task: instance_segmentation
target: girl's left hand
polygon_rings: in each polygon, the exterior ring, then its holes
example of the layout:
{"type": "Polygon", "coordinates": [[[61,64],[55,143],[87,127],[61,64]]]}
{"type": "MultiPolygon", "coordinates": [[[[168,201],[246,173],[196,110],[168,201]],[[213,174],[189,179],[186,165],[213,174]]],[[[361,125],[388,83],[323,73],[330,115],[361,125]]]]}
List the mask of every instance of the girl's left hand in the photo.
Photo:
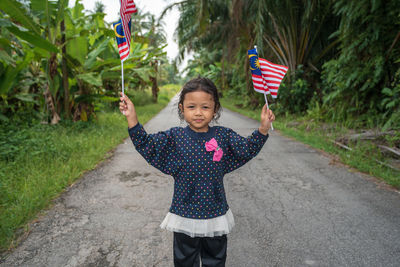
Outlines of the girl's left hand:
{"type": "Polygon", "coordinates": [[[271,110],[267,108],[267,105],[265,104],[262,109],[261,114],[261,124],[259,128],[260,133],[264,134],[264,135],[268,134],[268,132],[271,127],[271,123],[275,120],[275,116],[271,110]]]}

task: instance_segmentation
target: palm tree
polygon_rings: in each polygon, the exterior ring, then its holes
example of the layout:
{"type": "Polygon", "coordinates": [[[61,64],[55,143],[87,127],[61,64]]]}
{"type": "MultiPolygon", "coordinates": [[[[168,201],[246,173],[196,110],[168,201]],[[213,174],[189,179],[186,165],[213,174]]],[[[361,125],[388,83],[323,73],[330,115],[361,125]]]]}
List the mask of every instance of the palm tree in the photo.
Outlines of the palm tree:
{"type": "Polygon", "coordinates": [[[149,13],[142,13],[138,12],[137,17],[135,14],[132,24],[135,25],[139,36],[145,39],[149,46],[148,50],[150,55],[152,53],[155,55],[151,58],[149,58],[151,67],[153,70],[153,74],[149,77],[152,85],[152,91],[153,101],[157,102],[159,88],[158,87],[158,79],[157,81],[158,73],[158,67],[160,63],[159,59],[157,55],[158,51],[166,46],[166,34],[164,30],[162,22],[156,20],[155,16],[149,13]]]}

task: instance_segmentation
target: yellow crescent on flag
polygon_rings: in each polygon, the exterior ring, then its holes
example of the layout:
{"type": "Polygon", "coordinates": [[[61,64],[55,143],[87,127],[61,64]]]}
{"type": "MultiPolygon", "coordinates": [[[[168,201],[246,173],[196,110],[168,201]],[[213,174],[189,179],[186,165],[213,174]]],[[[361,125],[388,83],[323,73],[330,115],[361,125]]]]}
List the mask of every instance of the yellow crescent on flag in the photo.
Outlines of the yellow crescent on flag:
{"type": "MultiPolygon", "coordinates": [[[[249,56],[250,61],[252,57],[257,57],[256,61],[255,62],[255,66],[258,68],[260,68],[260,65],[257,55],[252,54],[250,55],[249,56]]],[[[250,64],[250,69],[253,70],[257,70],[254,68],[252,68],[252,64],[250,64]]]]}
{"type": "Polygon", "coordinates": [[[116,29],[118,25],[121,25],[121,23],[117,23],[119,24],[115,24],[114,29],[115,35],[120,38],[125,38],[125,36],[123,36],[117,33],[117,29],[116,29]]]}

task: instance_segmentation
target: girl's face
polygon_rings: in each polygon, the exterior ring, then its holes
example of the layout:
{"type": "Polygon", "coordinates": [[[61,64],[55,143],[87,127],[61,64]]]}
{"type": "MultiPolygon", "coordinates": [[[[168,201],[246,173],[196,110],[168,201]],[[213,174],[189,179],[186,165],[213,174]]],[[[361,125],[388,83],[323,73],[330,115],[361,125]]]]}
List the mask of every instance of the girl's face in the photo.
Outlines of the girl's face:
{"type": "Polygon", "coordinates": [[[184,96],[183,105],[179,103],[179,108],[183,115],[185,120],[189,125],[190,128],[196,132],[208,132],[208,125],[214,117],[215,113],[215,103],[212,95],[207,93],[203,91],[193,91],[195,92],[186,93],[184,96]]]}

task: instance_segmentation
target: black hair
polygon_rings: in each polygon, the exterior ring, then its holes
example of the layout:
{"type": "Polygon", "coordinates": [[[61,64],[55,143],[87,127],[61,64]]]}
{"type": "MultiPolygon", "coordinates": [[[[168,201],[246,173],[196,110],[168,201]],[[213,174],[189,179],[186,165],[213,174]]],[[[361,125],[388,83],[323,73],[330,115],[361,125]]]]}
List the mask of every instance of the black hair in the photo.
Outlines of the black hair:
{"type": "MultiPolygon", "coordinates": [[[[183,109],[183,102],[186,94],[191,92],[200,91],[206,92],[212,96],[215,103],[214,110],[215,114],[216,114],[213,119],[213,120],[217,121],[221,114],[221,105],[219,99],[217,87],[215,85],[210,79],[203,77],[199,76],[199,77],[193,79],[185,83],[181,91],[178,105],[181,104],[183,109]]],[[[183,114],[180,108],[178,108],[178,114],[180,119],[183,120],[183,114]]]]}

